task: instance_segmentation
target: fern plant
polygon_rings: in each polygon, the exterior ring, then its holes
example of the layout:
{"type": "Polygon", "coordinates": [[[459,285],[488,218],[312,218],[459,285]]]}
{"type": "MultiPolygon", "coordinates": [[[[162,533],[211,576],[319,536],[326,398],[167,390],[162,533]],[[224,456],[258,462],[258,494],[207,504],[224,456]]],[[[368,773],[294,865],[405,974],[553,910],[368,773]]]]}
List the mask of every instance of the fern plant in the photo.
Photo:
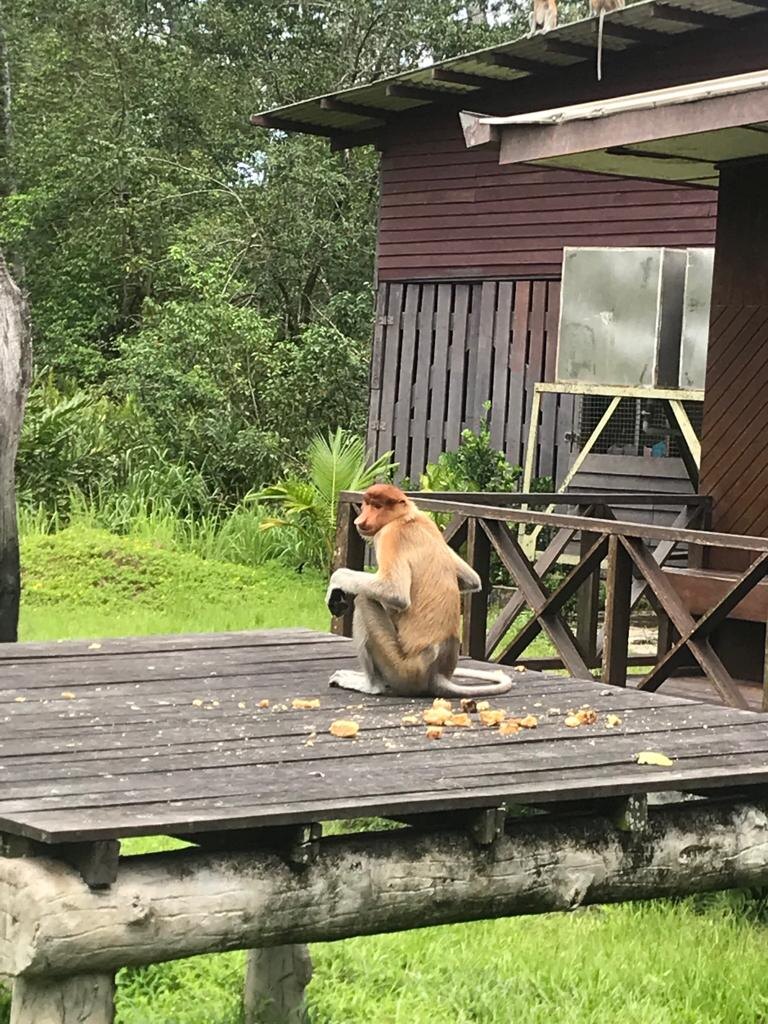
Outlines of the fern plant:
{"type": "Polygon", "coordinates": [[[285,529],[294,530],[298,537],[302,561],[326,571],[332,566],[339,495],[342,491],[364,490],[379,479],[390,478],[397,466],[391,460],[391,451],[368,464],[364,442],[356,435],[340,428],[324,437],[319,435],[314,438],[307,453],[307,477],[291,476],[253,495],[251,500],[276,503],[280,508],[280,514],[262,521],[261,530],[285,529]]]}

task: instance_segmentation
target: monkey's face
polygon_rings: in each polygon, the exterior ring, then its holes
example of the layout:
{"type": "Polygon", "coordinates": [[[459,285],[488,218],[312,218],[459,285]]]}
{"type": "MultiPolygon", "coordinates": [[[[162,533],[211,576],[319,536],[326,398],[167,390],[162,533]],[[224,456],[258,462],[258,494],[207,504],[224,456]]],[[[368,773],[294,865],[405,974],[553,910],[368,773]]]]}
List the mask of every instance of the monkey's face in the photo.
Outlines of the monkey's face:
{"type": "Polygon", "coordinates": [[[361,512],[354,522],[359,534],[366,540],[372,540],[382,528],[394,519],[401,517],[407,512],[408,502],[403,492],[389,485],[376,485],[365,492],[361,512]]]}

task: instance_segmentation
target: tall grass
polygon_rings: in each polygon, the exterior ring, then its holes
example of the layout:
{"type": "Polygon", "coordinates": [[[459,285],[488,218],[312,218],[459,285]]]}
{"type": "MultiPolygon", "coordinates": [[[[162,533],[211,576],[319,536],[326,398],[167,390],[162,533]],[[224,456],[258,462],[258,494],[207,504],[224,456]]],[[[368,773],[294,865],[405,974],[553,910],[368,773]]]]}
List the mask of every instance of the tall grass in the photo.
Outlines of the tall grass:
{"type": "Polygon", "coordinates": [[[141,492],[86,496],[81,492],[72,492],[66,514],[43,507],[19,506],[19,525],[22,538],[49,535],[69,526],[99,529],[118,535],[142,538],[208,559],[255,567],[275,560],[290,567],[301,566],[300,540],[292,529],[264,528],[265,522],[270,519],[270,511],[255,503],[246,500],[230,510],[222,508],[195,515],[190,512],[181,515],[171,498],[149,497],[141,492]]]}

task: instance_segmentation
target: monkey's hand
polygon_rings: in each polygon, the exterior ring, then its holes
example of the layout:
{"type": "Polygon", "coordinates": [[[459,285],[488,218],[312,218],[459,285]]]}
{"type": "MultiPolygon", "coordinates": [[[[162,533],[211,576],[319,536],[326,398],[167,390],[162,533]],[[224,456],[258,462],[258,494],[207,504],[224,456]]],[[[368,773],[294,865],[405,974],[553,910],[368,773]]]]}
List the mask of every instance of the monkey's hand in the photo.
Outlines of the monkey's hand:
{"type": "Polygon", "coordinates": [[[329,587],[326,597],[326,603],[329,610],[334,617],[342,616],[354,603],[354,596],[347,594],[339,588],[329,587]]]}

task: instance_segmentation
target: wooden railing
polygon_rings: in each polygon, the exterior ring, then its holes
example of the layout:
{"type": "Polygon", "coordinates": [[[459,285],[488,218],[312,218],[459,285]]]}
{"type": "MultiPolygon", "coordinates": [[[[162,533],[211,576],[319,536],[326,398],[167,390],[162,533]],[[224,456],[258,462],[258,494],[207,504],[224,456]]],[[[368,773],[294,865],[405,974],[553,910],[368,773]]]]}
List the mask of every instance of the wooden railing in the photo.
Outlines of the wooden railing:
{"type": "MultiPolygon", "coordinates": [[[[464,653],[478,659],[564,669],[572,676],[585,677],[599,669],[603,682],[625,686],[629,664],[652,665],[638,686],[655,691],[677,668],[687,651],[727,704],[745,708],[747,702],[710,642],[712,633],[768,573],[768,539],[716,533],[709,530],[710,504],[706,497],[682,495],[594,494],[502,494],[432,493],[411,495],[422,510],[449,517],[443,533],[448,543],[472,565],[486,583],[482,591],[464,598],[462,646],[464,653]],[[732,585],[714,606],[695,619],[661,568],[673,557],[685,556],[688,566],[702,566],[710,549],[728,549],[754,556],[747,570],[733,575],[732,585]],[[629,658],[630,614],[645,597],[660,621],[658,654],[649,658],[629,658]],[[672,526],[617,520],[610,507],[680,506],[672,526]],[[492,621],[489,612],[491,559],[495,556],[509,574],[515,588],[492,621]],[[524,651],[543,632],[557,653],[553,658],[523,660],[524,651]],[[525,554],[525,529],[537,530],[540,547],[531,558],[525,554]],[[566,622],[564,607],[574,597],[578,598],[575,630],[566,622]],[[551,591],[543,580],[560,562],[564,576],[551,591]],[[564,508],[564,512],[535,511],[543,505],[564,508]],[[567,549],[577,554],[562,566],[567,549]],[[520,625],[518,619],[527,608],[530,613],[520,625]],[[601,599],[601,578],[606,583],[601,599]]],[[[363,569],[366,549],[353,525],[362,495],[346,491],[340,498],[335,564],[363,569]]],[[[351,636],[351,612],[333,622],[334,632],[351,636]]]]}

